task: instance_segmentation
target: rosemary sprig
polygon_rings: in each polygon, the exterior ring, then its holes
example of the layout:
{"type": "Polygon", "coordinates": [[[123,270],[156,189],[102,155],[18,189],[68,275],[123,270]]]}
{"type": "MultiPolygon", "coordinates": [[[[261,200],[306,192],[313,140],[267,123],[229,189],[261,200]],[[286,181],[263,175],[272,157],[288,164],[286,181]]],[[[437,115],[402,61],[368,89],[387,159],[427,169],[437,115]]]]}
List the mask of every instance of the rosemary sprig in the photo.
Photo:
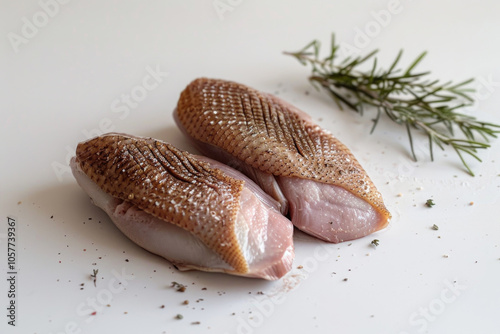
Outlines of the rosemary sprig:
{"type": "Polygon", "coordinates": [[[427,135],[431,160],[434,160],[433,151],[433,143],[443,150],[445,145],[449,145],[455,150],[464,166],[470,174],[474,175],[464,158],[463,154],[467,154],[481,162],[476,150],[491,147],[488,143],[489,137],[496,137],[500,130],[500,125],[479,121],[474,117],[457,112],[458,109],[472,105],[473,99],[470,93],[475,91],[468,86],[474,79],[470,79],[459,83],[446,82],[441,84],[439,80],[429,80],[425,78],[430,72],[413,72],[425,56],[426,52],[421,53],[405,70],[396,69],[402,55],[401,50],[387,71],[378,67],[375,50],[363,57],[347,58],[340,62],[336,62],[337,53],[340,47],[332,36],[330,54],[324,58],[320,58],[320,42],[315,40],[297,52],[285,52],[286,55],[293,56],[304,65],[312,66],[312,75],[308,78],[317,89],[324,88],[342,110],[343,104],[362,115],[366,105],[374,107],[377,113],[373,120],[372,133],[384,112],[395,123],[405,126],[409,139],[412,156],[416,160],[412,130],[419,130],[427,135]],[[359,66],[372,59],[373,63],[370,71],[359,71],[359,66]],[[458,128],[463,135],[457,138],[454,132],[458,128]],[[483,141],[477,141],[479,135],[483,141]]]}

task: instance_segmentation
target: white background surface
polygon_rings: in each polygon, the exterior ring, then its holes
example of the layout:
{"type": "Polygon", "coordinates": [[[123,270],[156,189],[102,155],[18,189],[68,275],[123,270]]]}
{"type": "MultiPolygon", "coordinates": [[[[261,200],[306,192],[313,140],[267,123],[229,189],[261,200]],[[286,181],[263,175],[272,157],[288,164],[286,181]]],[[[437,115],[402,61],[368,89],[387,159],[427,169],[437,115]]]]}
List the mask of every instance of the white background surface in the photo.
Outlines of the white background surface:
{"type": "Polygon", "coordinates": [[[425,140],[418,150],[419,163],[411,161],[405,130],[382,123],[370,137],[371,113],[362,117],[350,111],[339,111],[326,95],[315,91],[306,80],[309,70],[281,52],[298,50],[315,38],[327,45],[332,31],[340,42],[359,47],[361,54],[380,48],[380,63],[387,67],[400,48],[405,49],[404,65],[426,49],[430,53],[419,68],[432,71],[433,77],[458,81],[475,76],[479,94],[475,107],[467,111],[481,119],[499,123],[500,87],[499,1],[400,1],[396,13],[381,17],[381,11],[388,11],[391,1],[221,1],[231,8],[219,15],[212,1],[72,1],[57,6],[54,15],[44,22],[40,2],[0,1],[0,99],[1,123],[0,268],[1,333],[315,333],[499,333],[500,223],[498,215],[500,178],[498,139],[490,149],[479,153],[484,163],[469,161],[477,177],[467,175],[452,151],[436,154],[436,162],[429,162],[425,140]],[[78,142],[105,129],[158,138],[191,151],[170,117],[180,92],[191,80],[201,76],[231,79],[280,96],[302,109],[349,146],[379,188],[394,218],[387,229],[364,239],[338,245],[325,244],[297,232],[296,237],[296,258],[292,272],[280,281],[272,282],[197,272],[179,273],[166,261],[139,248],[121,234],[78,186],[65,166],[78,142]],[[17,327],[7,326],[6,238],[7,216],[16,217],[18,238],[17,327]],[[150,69],[169,73],[132,108],[124,108],[122,96],[138,90],[150,69]],[[16,47],[11,42],[13,34],[23,36],[23,26],[35,17],[43,24],[16,47]],[[168,286],[174,280],[189,286],[182,294],[168,286]],[[114,272],[125,273],[128,277],[118,286],[114,272]],[[99,270],[96,288],[89,276],[94,268],[99,270]],[[430,197],[437,203],[431,210],[422,204],[430,197]],[[372,36],[362,41],[360,32],[368,29],[372,36]],[[381,240],[377,250],[369,245],[374,238],[381,240]]]}

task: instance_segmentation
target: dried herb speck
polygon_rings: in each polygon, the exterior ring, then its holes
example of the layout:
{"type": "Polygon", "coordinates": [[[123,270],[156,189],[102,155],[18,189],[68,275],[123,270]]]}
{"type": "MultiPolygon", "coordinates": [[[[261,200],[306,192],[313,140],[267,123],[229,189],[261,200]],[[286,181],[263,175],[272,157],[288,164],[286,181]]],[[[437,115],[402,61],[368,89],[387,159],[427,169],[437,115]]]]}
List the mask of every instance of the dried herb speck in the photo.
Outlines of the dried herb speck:
{"type": "Polygon", "coordinates": [[[93,278],[93,282],[95,287],[96,287],[96,283],[98,271],[98,269],[93,269],[93,274],[90,275],[91,278],[93,278]]]}
{"type": "Polygon", "coordinates": [[[372,245],[376,247],[377,246],[379,246],[379,240],[377,239],[375,239],[371,241],[371,245],[372,245]]]}
{"type": "Polygon", "coordinates": [[[434,199],[428,199],[425,204],[426,206],[430,208],[434,206],[435,204],[433,200],[434,199]]]}
{"type": "Polygon", "coordinates": [[[180,292],[184,292],[186,290],[186,286],[177,282],[173,281],[171,286],[175,288],[176,290],[176,291],[180,292]]]}
{"type": "Polygon", "coordinates": [[[439,230],[439,228],[435,223],[432,227],[433,230],[439,230]]]}

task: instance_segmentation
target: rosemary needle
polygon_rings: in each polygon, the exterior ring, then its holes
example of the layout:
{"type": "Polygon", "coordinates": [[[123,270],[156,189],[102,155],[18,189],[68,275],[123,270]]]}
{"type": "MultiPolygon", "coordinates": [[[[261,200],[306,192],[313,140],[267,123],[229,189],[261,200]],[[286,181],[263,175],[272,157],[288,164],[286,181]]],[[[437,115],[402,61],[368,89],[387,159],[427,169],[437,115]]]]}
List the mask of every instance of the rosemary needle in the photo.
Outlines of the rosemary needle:
{"type": "Polygon", "coordinates": [[[315,40],[297,52],[285,52],[285,54],[295,57],[301,64],[312,66],[312,75],[308,78],[315,87],[325,89],[341,109],[343,105],[362,114],[365,106],[374,107],[377,113],[373,121],[372,133],[384,112],[394,122],[404,126],[408,135],[412,157],[417,160],[414,147],[413,130],[419,130],[428,136],[430,156],[433,161],[433,144],[444,150],[444,145],[452,146],[469,174],[474,175],[464,158],[464,154],[467,154],[480,161],[476,150],[489,148],[488,137],[496,137],[500,130],[500,125],[479,121],[474,117],[457,112],[458,109],[472,105],[473,99],[470,93],[475,91],[468,86],[474,79],[470,79],[459,83],[446,82],[441,84],[439,80],[429,80],[425,78],[430,72],[414,72],[415,67],[425,58],[426,52],[421,53],[404,71],[396,68],[402,56],[401,50],[387,71],[378,67],[375,50],[363,57],[347,58],[340,62],[335,62],[339,47],[332,34],[330,53],[326,58],[319,58],[320,42],[315,40]],[[358,69],[360,65],[372,59],[373,63],[370,71],[362,71],[358,69]],[[456,128],[463,134],[460,138],[455,136],[456,128]],[[479,135],[483,141],[475,139],[479,135]]]}

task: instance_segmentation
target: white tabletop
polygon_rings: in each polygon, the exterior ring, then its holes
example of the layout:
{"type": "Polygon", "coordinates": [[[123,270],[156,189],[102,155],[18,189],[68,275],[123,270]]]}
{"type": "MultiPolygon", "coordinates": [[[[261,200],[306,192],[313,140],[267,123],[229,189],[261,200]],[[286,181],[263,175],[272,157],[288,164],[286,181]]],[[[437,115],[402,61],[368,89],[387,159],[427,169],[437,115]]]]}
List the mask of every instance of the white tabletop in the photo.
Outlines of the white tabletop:
{"type": "Polygon", "coordinates": [[[482,163],[467,158],[476,176],[468,176],[453,150],[437,151],[434,163],[430,161],[425,137],[415,136],[418,162],[412,160],[405,130],[384,119],[370,136],[372,110],[361,117],[350,110],[340,111],[324,92],[316,92],[307,81],[309,70],[281,52],[298,50],[314,39],[322,40],[327,48],[332,31],[340,42],[363,55],[380,48],[379,63],[387,67],[400,49],[404,49],[402,64],[408,64],[424,50],[429,52],[419,69],[432,71],[432,78],[457,81],[475,77],[477,90],[475,106],[465,111],[487,121],[499,123],[500,89],[500,3],[496,1],[249,1],[237,0],[189,1],[79,1],[45,0],[37,1],[2,1],[0,10],[1,60],[0,93],[2,154],[0,180],[0,269],[1,333],[369,333],[497,333],[499,329],[500,289],[500,220],[498,214],[500,199],[499,140],[494,140],[490,149],[479,152],[482,163]],[[103,132],[114,131],[157,138],[194,152],[175,125],[171,116],[181,90],[192,80],[202,76],[233,80],[279,96],[305,111],[349,147],[380,190],[393,217],[389,228],[362,239],[337,245],[324,243],[297,232],[295,237],[296,257],[291,273],[275,282],[198,272],[179,272],[167,261],[145,251],[125,238],[79,187],[66,166],[78,142],[103,132]],[[15,219],[16,255],[13,269],[8,268],[8,217],[15,219]],[[15,301],[15,327],[8,324],[9,302],[15,301]],[[170,287],[172,280],[188,286],[183,294],[170,287]],[[428,198],[437,203],[431,208],[423,206],[428,198]],[[376,248],[369,243],[376,238],[381,242],[376,248]],[[91,274],[98,269],[95,287],[91,274]],[[7,280],[14,275],[14,289],[7,280]]]}

